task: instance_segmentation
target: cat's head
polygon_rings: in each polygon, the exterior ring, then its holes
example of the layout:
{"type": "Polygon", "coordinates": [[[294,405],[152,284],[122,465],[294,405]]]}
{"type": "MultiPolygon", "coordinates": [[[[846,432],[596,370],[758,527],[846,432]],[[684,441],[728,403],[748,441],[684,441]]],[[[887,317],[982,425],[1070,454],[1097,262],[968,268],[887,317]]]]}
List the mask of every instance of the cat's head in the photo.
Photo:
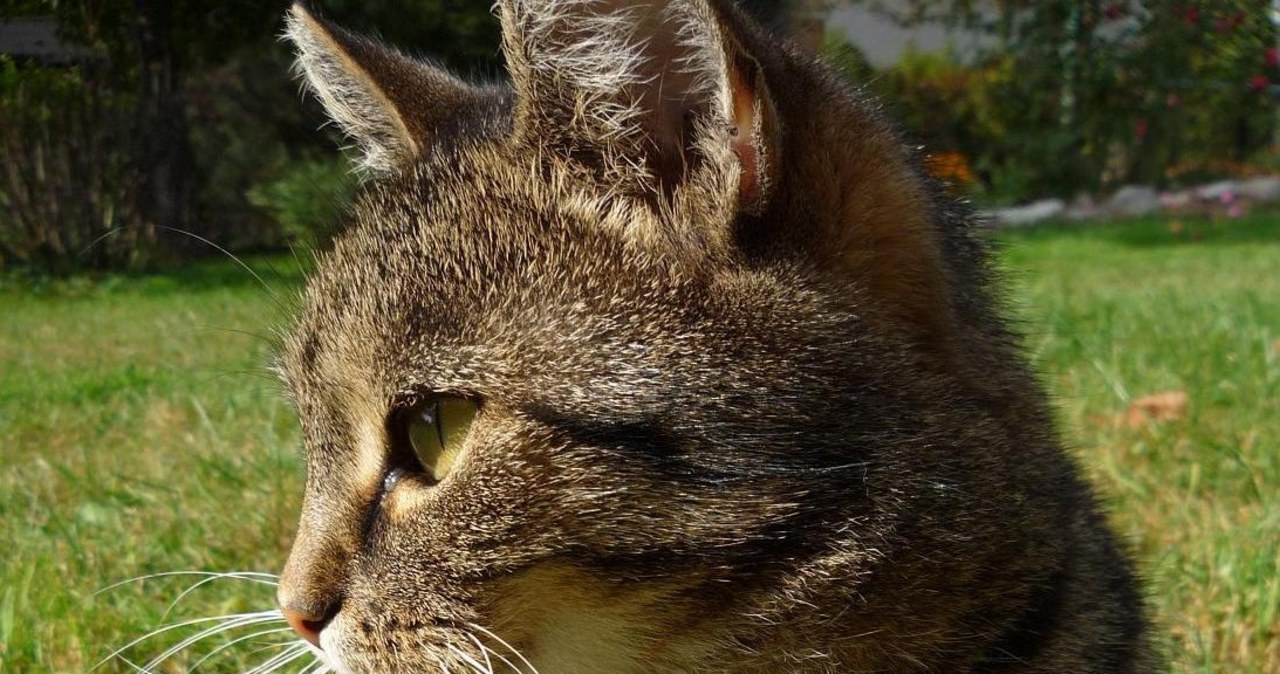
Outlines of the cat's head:
{"type": "Polygon", "coordinates": [[[876,556],[891,495],[868,487],[872,474],[894,468],[884,454],[915,436],[917,402],[931,394],[914,383],[949,358],[952,317],[927,188],[877,114],[818,65],[769,41],[726,3],[703,0],[501,0],[498,4],[510,85],[478,86],[326,23],[298,4],[287,23],[307,83],[360,151],[368,179],[350,214],[350,225],[311,280],[280,366],[305,428],[308,474],[300,530],[281,585],[280,602],[292,621],[341,672],[472,671],[479,666],[541,673],[724,670],[730,660],[770,651],[803,658],[831,635],[778,632],[777,623],[815,626],[833,618],[809,596],[833,578],[852,578],[876,556]]]}

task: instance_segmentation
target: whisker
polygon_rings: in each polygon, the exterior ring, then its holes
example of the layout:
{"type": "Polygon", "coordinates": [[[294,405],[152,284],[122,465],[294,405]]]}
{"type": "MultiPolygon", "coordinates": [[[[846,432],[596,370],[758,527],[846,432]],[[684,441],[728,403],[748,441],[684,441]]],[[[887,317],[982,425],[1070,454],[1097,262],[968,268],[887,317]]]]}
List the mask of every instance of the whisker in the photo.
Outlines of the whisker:
{"type": "Polygon", "coordinates": [[[245,655],[256,655],[265,651],[278,650],[282,648],[299,646],[298,639],[290,639],[292,640],[272,643],[249,650],[243,654],[245,655]]]}
{"type": "Polygon", "coordinates": [[[500,653],[487,647],[482,647],[490,654],[506,665],[510,670],[516,674],[524,674],[523,670],[508,658],[500,653]]]}
{"type": "Polygon", "coordinates": [[[185,576],[199,576],[242,580],[276,586],[279,577],[273,574],[258,572],[220,572],[194,571],[178,571],[154,573],[131,578],[113,583],[94,592],[90,597],[95,597],[101,594],[125,585],[158,578],[185,576]]]}
{"type": "MultiPolygon", "coordinates": [[[[196,670],[205,662],[215,657],[220,653],[235,645],[252,639],[274,634],[293,631],[291,627],[283,627],[258,631],[244,636],[238,637],[216,648],[209,653],[203,656],[188,668],[188,672],[196,670]]],[[[279,648],[291,645],[291,642],[281,642],[266,646],[261,649],[256,649],[251,653],[255,653],[261,650],[268,650],[274,648],[279,648]]]]}
{"type": "Polygon", "coordinates": [[[137,638],[107,656],[90,668],[90,672],[97,670],[108,662],[118,658],[122,653],[143,642],[154,637],[174,630],[199,624],[217,621],[229,621],[246,618],[263,618],[262,623],[271,620],[282,619],[282,614],[278,610],[253,614],[229,614],[220,616],[192,619],[169,625],[160,627],[137,638]]]}
{"type": "MultiPolygon", "coordinates": [[[[286,648],[293,650],[300,648],[310,652],[315,661],[305,666],[301,674],[321,674],[332,671],[324,659],[322,653],[308,644],[295,639],[290,641],[271,644],[248,651],[245,655],[254,655],[265,651],[286,648]]],[[[290,662],[298,658],[294,657],[290,662]]],[[[263,663],[260,668],[267,663],[263,663]]]]}
{"type": "Polygon", "coordinates": [[[324,674],[331,671],[326,663],[322,660],[318,660],[307,668],[300,674],[324,674]]]}
{"type": "MultiPolygon", "coordinates": [[[[288,308],[274,288],[267,284],[260,275],[240,258],[222,246],[204,237],[189,231],[174,227],[162,225],[155,225],[156,229],[183,235],[189,237],[210,247],[226,256],[251,275],[281,311],[287,312],[288,308]]],[[[115,235],[133,229],[141,229],[139,225],[116,226],[95,239],[80,251],[81,257],[87,256],[93,249],[115,235]]],[[[278,276],[283,276],[272,267],[272,271],[278,276]]]]}
{"type": "Polygon", "coordinates": [[[306,655],[310,654],[307,643],[298,644],[275,656],[258,666],[243,674],[269,674],[281,668],[306,655]]]}
{"type": "Polygon", "coordinates": [[[476,630],[493,639],[499,644],[507,649],[525,665],[529,670],[531,674],[539,674],[538,670],[532,664],[521,652],[506,641],[488,629],[480,625],[473,623],[465,623],[470,628],[476,630]]]}
{"type": "Polygon", "coordinates": [[[279,341],[274,334],[267,334],[243,329],[227,328],[215,326],[206,326],[204,327],[193,328],[193,332],[197,334],[216,333],[243,336],[252,338],[271,347],[279,347],[279,341]]]}
{"type": "MultiPolygon", "coordinates": [[[[162,615],[162,620],[167,618],[177,605],[185,598],[203,586],[214,581],[232,577],[228,574],[213,574],[205,577],[184,590],[171,602],[162,615]]],[[[255,582],[273,587],[277,587],[279,583],[266,581],[245,579],[255,582]]]]}
{"type": "Polygon", "coordinates": [[[278,611],[272,611],[271,615],[245,616],[228,620],[209,628],[202,630],[196,634],[182,640],[155,657],[144,667],[144,671],[151,672],[160,664],[178,653],[203,640],[221,633],[247,626],[261,624],[283,620],[278,611]]]}
{"type": "Polygon", "coordinates": [[[467,653],[450,643],[447,643],[446,646],[449,651],[455,654],[458,658],[462,659],[464,663],[471,667],[478,674],[494,674],[490,671],[485,670],[483,664],[467,653]]]}
{"type": "Polygon", "coordinates": [[[120,655],[117,659],[123,662],[135,672],[142,674],[146,674],[142,668],[132,661],[120,655]]]}
{"type": "Polygon", "coordinates": [[[511,672],[518,674],[522,674],[522,669],[509,659],[496,651],[486,646],[473,634],[466,633],[467,637],[480,648],[485,657],[488,668],[490,672],[495,672],[490,656],[495,657],[509,668],[511,672]]]}
{"type": "Polygon", "coordinates": [[[480,649],[481,653],[485,660],[485,669],[491,674],[494,672],[492,661],[489,656],[489,650],[481,643],[477,637],[470,633],[466,633],[466,636],[480,649]]]}
{"type": "Polygon", "coordinates": [[[259,274],[240,258],[223,247],[209,239],[192,232],[179,228],[157,224],[156,228],[188,236],[207,245],[224,254],[252,276],[261,286],[280,311],[287,313],[289,309],[280,296],[259,274]]]}

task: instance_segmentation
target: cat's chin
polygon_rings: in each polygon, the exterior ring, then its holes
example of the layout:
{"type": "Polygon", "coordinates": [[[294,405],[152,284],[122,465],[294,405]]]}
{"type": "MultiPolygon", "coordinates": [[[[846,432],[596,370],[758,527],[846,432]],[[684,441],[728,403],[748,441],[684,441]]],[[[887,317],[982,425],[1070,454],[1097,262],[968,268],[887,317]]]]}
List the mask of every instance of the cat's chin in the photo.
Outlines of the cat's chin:
{"type": "MultiPolygon", "coordinates": [[[[346,616],[340,614],[333,619],[320,634],[320,648],[323,652],[321,658],[329,669],[335,674],[395,674],[406,669],[403,664],[383,661],[391,654],[381,653],[370,643],[362,646],[352,627],[352,621],[346,616]]],[[[421,671],[436,671],[432,669],[425,669],[421,671]]]]}
{"type": "Polygon", "coordinates": [[[368,619],[339,613],[320,633],[320,658],[327,668],[319,671],[340,674],[419,674],[483,672],[487,674],[525,674],[536,671],[535,667],[519,656],[505,655],[483,646],[479,638],[450,630],[407,631],[389,626],[377,617],[368,619]],[[518,668],[513,662],[523,662],[518,668]]]}
{"type": "Polygon", "coordinates": [[[363,674],[348,665],[344,656],[344,636],[341,619],[335,619],[320,633],[320,652],[317,656],[333,674],[363,674]]]}

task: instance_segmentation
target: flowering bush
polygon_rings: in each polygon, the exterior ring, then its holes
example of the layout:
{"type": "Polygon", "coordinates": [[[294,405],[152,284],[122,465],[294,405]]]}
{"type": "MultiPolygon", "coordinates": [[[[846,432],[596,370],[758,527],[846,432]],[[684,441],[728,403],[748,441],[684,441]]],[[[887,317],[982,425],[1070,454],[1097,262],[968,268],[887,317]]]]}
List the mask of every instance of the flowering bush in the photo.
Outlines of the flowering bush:
{"type": "MultiPolygon", "coordinates": [[[[961,65],[949,55],[910,54],[888,71],[861,78],[905,120],[908,131],[934,152],[959,152],[969,158],[978,183],[996,200],[1009,201],[1051,194],[1070,196],[1082,190],[1104,191],[1122,183],[1166,184],[1182,175],[1170,167],[1219,162],[1254,165],[1276,136],[1280,90],[1280,28],[1268,3],[1255,0],[1191,0],[1151,3],[1087,0],[1003,0],[995,5],[964,0],[905,0],[895,18],[907,24],[931,20],[989,33],[988,47],[979,57],[961,65]]],[[[883,9],[889,4],[863,0],[883,9]]]]}

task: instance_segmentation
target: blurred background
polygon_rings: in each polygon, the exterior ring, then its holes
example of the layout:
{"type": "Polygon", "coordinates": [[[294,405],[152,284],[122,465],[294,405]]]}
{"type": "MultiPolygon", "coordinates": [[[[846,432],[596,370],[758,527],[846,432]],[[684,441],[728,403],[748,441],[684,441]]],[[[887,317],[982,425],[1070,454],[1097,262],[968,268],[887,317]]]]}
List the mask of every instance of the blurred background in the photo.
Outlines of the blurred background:
{"type": "MultiPolygon", "coordinates": [[[[208,254],[212,248],[165,232],[164,227],[188,230],[235,252],[323,242],[351,180],[330,134],[317,130],[321,117],[289,77],[289,55],[278,39],[283,0],[3,0],[0,28],[0,144],[4,154],[4,179],[0,181],[0,266],[60,273],[82,269],[120,269],[208,254]]],[[[1099,0],[754,0],[744,3],[768,24],[832,58],[848,78],[881,97],[910,139],[926,147],[932,170],[979,203],[1005,207],[1058,197],[1080,212],[1128,184],[1162,191],[1266,174],[1280,167],[1277,156],[1280,25],[1275,7],[1260,0],[1125,1],[1099,0]]],[[[317,3],[325,15],[486,80],[501,77],[498,37],[487,3],[474,0],[325,0],[317,3]]]]}
{"type": "MultiPolygon", "coordinates": [[[[216,571],[278,572],[293,538],[302,473],[298,427],[267,366],[315,251],[328,244],[354,183],[336,133],[290,75],[291,55],[279,38],[285,0],[0,0],[0,479],[0,672],[138,672],[305,670],[307,663],[270,660],[288,652],[283,635],[235,618],[273,607],[271,577],[186,575],[216,571]]],[[[741,0],[760,20],[835,64],[845,77],[879,97],[935,175],[985,213],[1028,350],[1054,400],[1063,437],[1108,504],[1110,517],[1141,560],[1163,645],[1175,671],[1280,674],[1280,41],[1280,2],[1256,0],[741,0]]],[[[487,0],[313,0],[324,16],[480,79],[502,78],[497,27],[487,0]]]]}

